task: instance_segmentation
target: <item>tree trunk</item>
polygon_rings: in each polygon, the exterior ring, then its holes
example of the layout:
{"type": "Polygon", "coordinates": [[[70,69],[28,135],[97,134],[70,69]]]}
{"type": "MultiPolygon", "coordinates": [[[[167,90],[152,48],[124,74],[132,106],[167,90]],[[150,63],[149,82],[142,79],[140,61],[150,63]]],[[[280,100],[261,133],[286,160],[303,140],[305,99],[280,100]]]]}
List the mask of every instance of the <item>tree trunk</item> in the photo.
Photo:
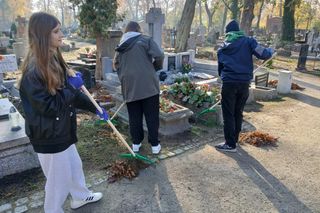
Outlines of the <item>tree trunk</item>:
{"type": "Polygon", "coordinates": [[[185,3],[184,7],[180,21],[178,25],[177,33],[176,51],[179,52],[185,51],[187,48],[187,44],[190,32],[191,26],[194,16],[195,10],[196,0],[189,0],[185,3]]]}
{"type": "Polygon", "coordinates": [[[232,0],[231,6],[231,10],[232,14],[231,13],[231,18],[237,20],[238,18],[238,14],[239,10],[238,5],[238,0],[232,0]]]}
{"type": "Polygon", "coordinates": [[[254,19],[254,13],[253,15],[254,9],[254,1],[252,0],[244,0],[244,5],[242,15],[240,27],[245,33],[247,35],[248,35],[251,29],[252,23],[253,17],[254,19]]]}
{"type": "Polygon", "coordinates": [[[137,0],[135,10],[135,20],[138,20],[138,16],[139,12],[138,14],[139,10],[139,1],[141,0],[137,0]]]}
{"type": "Polygon", "coordinates": [[[224,29],[226,24],[227,16],[228,8],[225,4],[224,9],[223,18],[221,28],[220,35],[223,35],[225,31],[225,29],[224,29]]]}
{"type": "Polygon", "coordinates": [[[284,7],[284,12],[282,20],[282,35],[281,40],[284,41],[294,41],[295,37],[294,39],[295,21],[294,16],[296,4],[296,0],[285,0],[284,7]]]}
{"type": "Polygon", "coordinates": [[[257,29],[259,29],[260,25],[260,23],[262,11],[264,4],[264,0],[262,0],[261,3],[259,10],[258,18],[256,26],[257,29]]]}
{"type": "Polygon", "coordinates": [[[169,16],[168,15],[169,5],[169,1],[167,0],[165,0],[165,17],[169,16]]]}
{"type": "Polygon", "coordinates": [[[96,40],[96,46],[97,50],[96,57],[96,62],[95,79],[98,80],[103,80],[104,78],[104,76],[102,72],[102,61],[101,59],[107,55],[106,50],[107,50],[106,45],[106,39],[105,37],[101,35],[97,35],[96,40]]]}
{"type": "Polygon", "coordinates": [[[131,15],[131,19],[134,19],[134,11],[132,3],[130,0],[127,0],[128,5],[127,5],[129,9],[129,11],[131,15]]]}
{"type": "Polygon", "coordinates": [[[199,11],[199,18],[200,26],[202,26],[202,2],[200,1],[198,1],[199,11]]]}
{"type": "Polygon", "coordinates": [[[64,13],[65,4],[64,0],[60,0],[60,4],[61,14],[61,26],[64,27],[65,27],[65,11],[64,13]]]}
{"type": "Polygon", "coordinates": [[[213,7],[212,13],[210,10],[208,6],[207,0],[205,3],[205,8],[208,20],[208,32],[210,32],[210,30],[211,30],[213,26],[213,22],[212,19],[215,12],[217,8],[219,2],[216,3],[213,7]]]}

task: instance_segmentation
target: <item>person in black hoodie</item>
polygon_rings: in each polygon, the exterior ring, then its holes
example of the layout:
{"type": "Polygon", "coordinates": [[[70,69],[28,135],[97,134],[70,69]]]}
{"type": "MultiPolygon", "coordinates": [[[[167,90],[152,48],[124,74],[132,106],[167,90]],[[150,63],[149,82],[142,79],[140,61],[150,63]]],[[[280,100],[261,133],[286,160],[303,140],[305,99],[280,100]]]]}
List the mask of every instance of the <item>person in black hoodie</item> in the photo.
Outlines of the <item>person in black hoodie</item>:
{"type": "Polygon", "coordinates": [[[101,114],[97,112],[95,107],[85,95],[79,90],[83,84],[83,80],[78,72],[74,77],[68,77],[67,73],[72,73],[63,59],[59,49],[62,44],[62,39],[63,35],[60,28],[60,22],[52,15],[42,12],[34,13],[34,14],[30,17],[28,30],[29,42],[29,51],[24,61],[22,68],[22,75],[19,85],[19,90],[23,108],[25,113],[25,129],[26,133],[29,138],[35,152],[37,152],[41,167],[46,178],[44,209],[45,213],[63,213],[62,205],[70,192],[72,198],[71,208],[76,209],[88,203],[99,201],[102,197],[102,192],[93,193],[89,191],[86,185],[81,160],[75,145],[77,141],[76,130],[77,127],[75,107],[96,113],[103,119],[109,119],[105,111],[101,114]]]}
{"type": "Polygon", "coordinates": [[[241,129],[243,116],[243,110],[247,99],[249,95],[249,86],[253,76],[253,62],[252,55],[256,56],[259,59],[267,60],[272,57],[273,49],[260,46],[254,38],[245,36],[243,31],[240,31],[238,22],[232,19],[226,27],[226,38],[223,44],[219,49],[217,54],[218,56],[218,72],[222,82],[221,100],[224,124],[224,132],[225,142],[222,143],[215,146],[217,150],[229,152],[236,152],[236,147],[241,129]]]}
{"type": "Polygon", "coordinates": [[[152,147],[152,153],[157,154],[161,151],[161,146],[158,139],[159,119],[159,95],[160,91],[159,86],[159,78],[156,73],[156,71],[162,69],[162,65],[164,54],[152,38],[141,33],[141,29],[138,23],[132,21],[127,24],[124,33],[116,50],[116,53],[114,59],[114,68],[117,72],[120,80],[123,98],[127,105],[129,120],[130,132],[133,142],[133,151],[138,152],[144,138],[143,123],[143,116],[144,114],[148,130],[148,140],[152,147]]]}

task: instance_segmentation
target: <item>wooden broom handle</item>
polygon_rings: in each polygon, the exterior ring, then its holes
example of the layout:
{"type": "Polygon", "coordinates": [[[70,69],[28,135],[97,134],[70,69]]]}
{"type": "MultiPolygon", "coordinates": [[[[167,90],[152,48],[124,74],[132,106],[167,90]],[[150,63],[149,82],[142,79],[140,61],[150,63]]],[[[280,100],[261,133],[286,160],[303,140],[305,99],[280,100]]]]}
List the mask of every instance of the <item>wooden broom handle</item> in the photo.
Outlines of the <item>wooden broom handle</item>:
{"type": "MultiPolygon", "coordinates": [[[[119,132],[108,118],[107,122],[116,134],[121,141],[135,158],[136,155],[128,144],[119,132]]],[[[90,101],[94,104],[98,111],[102,114],[103,112],[101,108],[95,100],[91,95],[84,85],[82,85],[81,88],[82,91],[89,97],[90,101]]]]}
{"type": "Polygon", "coordinates": [[[111,118],[110,120],[112,120],[117,114],[125,104],[125,102],[123,102],[119,107],[111,118]]]}

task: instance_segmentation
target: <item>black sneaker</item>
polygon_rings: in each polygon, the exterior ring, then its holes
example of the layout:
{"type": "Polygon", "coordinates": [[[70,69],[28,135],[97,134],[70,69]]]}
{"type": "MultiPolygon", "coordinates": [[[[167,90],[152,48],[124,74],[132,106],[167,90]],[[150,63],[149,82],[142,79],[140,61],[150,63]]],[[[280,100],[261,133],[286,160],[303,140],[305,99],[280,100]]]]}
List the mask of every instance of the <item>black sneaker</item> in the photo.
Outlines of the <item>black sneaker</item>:
{"type": "Polygon", "coordinates": [[[225,143],[221,143],[217,145],[215,145],[215,148],[220,151],[229,152],[237,152],[237,149],[235,148],[230,147],[230,146],[225,143]]]}

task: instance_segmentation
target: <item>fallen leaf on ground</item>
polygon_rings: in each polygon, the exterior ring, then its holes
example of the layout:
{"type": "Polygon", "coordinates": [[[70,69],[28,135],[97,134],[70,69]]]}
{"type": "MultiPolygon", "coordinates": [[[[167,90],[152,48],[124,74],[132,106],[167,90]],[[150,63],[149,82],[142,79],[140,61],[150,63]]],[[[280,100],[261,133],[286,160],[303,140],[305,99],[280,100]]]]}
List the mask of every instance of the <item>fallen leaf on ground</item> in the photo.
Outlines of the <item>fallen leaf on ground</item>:
{"type": "Polygon", "coordinates": [[[267,133],[264,133],[260,131],[253,131],[251,132],[241,133],[239,137],[239,143],[242,144],[247,143],[258,147],[262,146],[269,145],[275,146],[278,141],[278,139],[274,137],[267,133]]]}

